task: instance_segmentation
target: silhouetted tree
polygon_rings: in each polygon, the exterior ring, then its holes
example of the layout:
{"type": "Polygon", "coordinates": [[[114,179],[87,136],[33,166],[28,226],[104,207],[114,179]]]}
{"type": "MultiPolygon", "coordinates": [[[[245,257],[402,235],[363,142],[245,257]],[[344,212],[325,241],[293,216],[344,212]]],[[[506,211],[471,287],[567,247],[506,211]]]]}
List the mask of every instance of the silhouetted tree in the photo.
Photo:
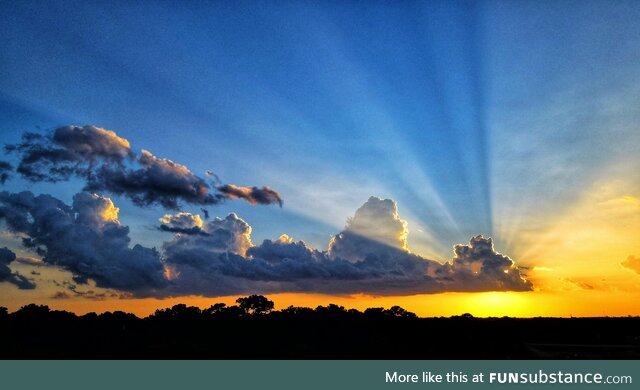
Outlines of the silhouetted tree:
{"type": "Polygon", "coordinates": [[[268,313],[272,311],[274,307],[274,302],[269,300],[265,297],[261,295],[252,295],[242,298],[238,298],[236,301],[241,309],[250,314],[264,314],[268,313]]]}
{"type": "Polygon", "coordinates": [[[112,312],[105,312],[99,315],[98,318],[101,321],[108,324],[117,324],[123,328],[126,328],[126,326],[137,322],[140,320],[138,317],[131,313],[127,313],[122,311],[116,311],[112,312]]]}
{"type": "Polygon", "coordinates": [[[383,307],[378,307],[376,308],[367,308],[364,312],[365,316],[377,318],[381,318],[385,315],[385,311],[383,307]]]}
{"type": "Polygon", "coordinates": [[[187,306],[183,304],[174,305],[171,309],[171,314],[176,317],[180,317],[184,318],[195,319],[200,316],[201,312],[200,308],[193,306],[187,306]]]}
{"type": "Polygon", "coordinates": [[[320,314],[322,314],[336,317],[345,315],[347,313],[344,307],[343,306],[339,306],[335,304],[330,304],[326,306],[318,306],[315,311],[320,314]]]}
{"type": "Polygon", "coordinates": [[[221,309],[220,313],[223,317],[228,318],[235,318],[244,316],[247,312],[246,310],[237,305],[232,305],[234,306],[228,306],[221,309]]]}
{"type": "Polygon", "coordinates": [[[39,317],[43,318],[47,316],[50,312],[49,306],[43,305],[29,304],[24,306],[23,306],[16,312],[13,314],[17,317],[39,317]]]}
{"type": "Polygon", "coordinates": [[[226,304],[222,303],[217,303],[202,311],[202,312],[205,317],[209,317],[220,313],[223,312],[226,307],[226,304]]]}
{"type": "Polygon", "coordinates": [[[411,318],[415,318],[417,317],[415,313],[410,312],[401,307],[396,305],[385,311],[385,313],[393,317],[411,318]]]}
{"type": "Polygon", "coordinates": [[[301,316],[305,315],[308,316],[313,314],[314,313],[313,309],[306,307],[300,307],[292,306],[293,305],[281,310],[281,313],[292,316],[301,316]]]}

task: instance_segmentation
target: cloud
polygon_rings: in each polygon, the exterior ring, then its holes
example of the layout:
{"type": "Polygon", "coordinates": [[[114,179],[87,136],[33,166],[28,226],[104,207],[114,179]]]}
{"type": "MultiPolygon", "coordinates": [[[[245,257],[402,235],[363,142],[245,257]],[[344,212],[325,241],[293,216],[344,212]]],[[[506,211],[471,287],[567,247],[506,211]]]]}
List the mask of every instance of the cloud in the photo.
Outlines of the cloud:
{"type": "Polygon", "coordinates": [[[195,255],[200,251],[205,257],[211,254],[228,253],[244,256],[248,248],[253,246],[250,236],[252,230],[250,225],[233,213],[222,219],[217,217],[204,223],[198,215],[194,216],[187,213],[179,213],[175,215],[162,217],[167,221],[174,221],[179,220],[185,225],[201,223],[198,235],[184,234],[178,234],[170,241],[163,243],[164,256],[173,258],[171,264],[197,263],[202,256],[195,256],[193,260],[185,259],[185,254],[190,253],[195,255]]]}
{"type": "Polygon", "coordinates": [[[44,264],[41,259],[40,259],[33,257],[19,257],[15,260],[19,263],[26,264],[26,265],[39,266],[44,264]]]}
{"type": "MultiPolygon", "coordinates": [[[[246,256],[242,256],[238,250],[225,251],[222,245],[215,241],[192,236],[182,237],[164,245],[165,262],[174,266],[179,275],[178,282],[170,287],[170,295],[195,294],[213,296],[257,291],[264,292],[297,291],[315,291],[318,284],[335,284],[336,288],[350,280],[362,279],[365,275],[350,263],[344,260],[333,261],[327,258],[325,254],[309,247],[303,242],[294,242],[285,235],[274,241],[266,240],[259,246],[250,247],[247,251],[246,256]]],[[[248,224],[244,229],[227,229],[225,233],[247,237],[248,224]]],[[[224,220],[237,220],[232,214],[224,220]]],[[[327,288],[336,293],[335,288],[327,288]]]]}
{"type": "Polygon", "coordinates": [[[247,254],[249,258],[258,258],[263,260],[270,264],[274,264],[280,262],[284,259],[297,259],[319,261],[324,260],[324,255],[320,252],[310,247],[302,241],[295,242],[292,238],[283,233],[277,240],[264,240],[261,245],[252,247],[248,249],[247,254]]]}
{"type": "Polygon", "coordinates": [[[115,194],[127,196],[138,206],[149,206],[155,204],[159,204],[168,209],[178,209],[180,200],[193,204],[210,205],[219,203],[225,198],[222,194],[211,193],[209,184],[203,179],[195,175],[185,166],[166,159],[159,158],[144,149],[137,161],[142,168],[136,169],[129,169],[105,165],[96,170],[94,174],[90,175],[85,190],[96,192],[105,191],[115,194]]]}
{"type": "Polygon", "coordinates": [[[65,291],[58,291],[52,295],[50,299],[61,300],[69,299],[73,297],[72,295],[65,291]]]}
{"type": "Polygon", "coordinates": [[[16,260],[16,255],[10,250],[6,247],[0,249],[0,282],[8,282],[13,284],[20,289],[33,289],[37,286],[33,282],[17,272],[12,272],[9,266],[10,263],[16,260]]]}
{"type": "Polygon", "coordinates": [[[137,245],[130,248],[129,228],[121,225],[118,219],[118,210],[109,198],[85,192],[74,195],[72,207],[49,195],[34,196],[31,192],[12,193],[0,192],[0,219],[4,219],[10,230],[27,236],[23,241],[23,245],[34,250],[41,255],[44,263],[61,267],[73,273],[76,283],[87,283],[88,279],[94,280],[97,286],[136,292],[163,288],[167,283],[164,277],[164,268],[157,250],[137,245]]]}
{"type": "Polygon", "coordinates": [[[531,288],[531,284],[524,281],[521,274],[514,261],[508,257],[496,252],[491,238],[485,238],[480,235],[471,238],[468,245],[454,245],[454,256],[450,264],[445,264],[449,269],[449,276],[460,282],[481,286],[492,286],[496,290],[526,290],[531,288]]]}
{"type": "Polygon", "coordinates": [[[4,218],[9,228],[26,236],[23,244],[39,253],[45,263],[61,267],[72,272],[74,281],[81,284],[93,279],[97,286],[114,289],[140,296],[176,296],[190,294],[209,296],[249,293],[296,292],[349,293],[365,293],[385,295],[431,293],[450,291],[523,291],[532,289],[531,283],[525,280],[512,260],[495,251],[491,238],[473,237],[467,245],[455,245],[452,261],[444,264],[411,253],[406,246],[407,226],[397,215],[397,207],[394,201],[371,198],[348,220],[345,229],[334,237],[327,252],[317,250],[284,234],[276,240],[265,240],[255,247],[251,240],[251,226],[235,214],[204,221],[197,215],[184,212],[166,215],[160,218],[164,230],[174,232],[172,239],[163,243],[161,252],[138,245],[129,248],[129,229],[118,222],[118,209],[109,198],[86,192],[75,194],[71,207],[48,195],[35,196],[29,192],[14,194],[2,192],[0,196],[0,218],[4,218]]]}
{"type": "Polygon", "coordinates": [[[41,134],[28,132],[23,134],[21,143],[6,146],[7,151],[16,152],[20,155],[20,163],[16,171],[30,181],[50,181],[54,182],[68,179],[73,175],[85,176],[90,173],[93,167],[99,163],[114,164],[121,165],[125,159],[132,159],[134,155],[127,140],[118,136],[112,131],[93,126],[64,126],[46,134],[41,134]]]}
{"type": "Polygon", "coordinates": [[[113,291],[109,291],[97,292],[93,290],[89,290],[83,291],[78,289],[78,287],[74,284],[68,283],[64,284],[62,285],[66,285],[68,292],[61,291],[65,294],[60,298],[80,297],[84,299],[97,300],[103,300],[108,297],[115,298],[131,298],[131,294],[127,295],[126,293],[120,293],[113,291]],[[70,291],[73,294],[69,294],[70,291]]]}
{"type": "Polygon", "coordinates": [[[199,215],[194,215],[190,213],[181,212],[174,215],[168,214],[158,220],[162,223],[160,226],[160,230],[174,233],[193,234],[206,234],[202,229],[203,225],[203,221],[199,215]]]}
{"type": "Polygon", "coordinates": [[[408,251],[407,239],[408,231],[406,221],[399,218],[396,202],[389,199],[382,199],[371,196],[355,213],[353,217],[348,219],[344,231],[334,236],[330,242],[328,253],[331,258],[341,258],[352,261],[361,261],[371,254],[379,255],[388,253],[392,255],[398,251],[408,251]]]}
{"type": "Polygon", "coordinates": [[[282,207],[283,203],[279,193],[267,187],[257,188],[259,187],[241,187],[231,184],[227,184],[216,188],[228,199],[243,199],[254,205],[259,204],[265,205],[277,203],[282,207]]]}
{"type": "MultiPolygon", "coordinates": [[[[160,158],[144,149],[138,157],[132,150],[128,140],[120,137],[114,132],[94,126],[64,126],[45,134],[32,133],[28,132],[23,134],[21,143],[6,146],[6,151],[16,153],[21,158],[16,172],[32,182],[45,181],[55,182],[79,176],[87,181],[84,190],[92,192],[107,192],[128,197],[138,206],[160,205],[168,209],[178,210],[181,202],[202,205],[215,205],[227,199],[242,199],[254,204],[283,204],[279,193],[267,187],[239,187],[232,184],[219,185],[217,177],[211,171],[206,175],[216,181],[214,183],[196,175],[183,165],[164,158],[160,158]]],[[[2,169],[0,165],[0,182],[2,179],[2,169]]]]}
{"type": "Polygon", "coordinates": [[[86,192],[82,192],[75,195],[73,199],[73,211],[76,215],[76,223],[87,226],[91,228],[95,231],[104,231],[106,227],[111,225],[115,226],[119,226],[118,213],[119,215],[119,208],[115,207],[111,199],[99,195],[86,192]]]}
{"type": "MultiPolygon", "coordinates": [[[[345,230],[334,237],[327,252],[317,251],[301,241],[296,242],[285,234],[275,241],[265,240],[261,245],[248,247],[244,256],[237,250],[224,250],[224,245],[201,237],[180,235],[163,246],[164,261],[179,274],[178,282],[170,287],[171,294],[189,294],[216,295],[255,292],[299,292],[401,294],[434,293],[448,291],[522,291],[531,290],[532,284],[525,280],[512,260],[494,250],[492,240],[478,236],[471,239],[468,245],[457,245],[454,249],[455,256],[450,263],[442,264],[410,253],[406,247],[407,224],[399,218],[395,201],[370,198],[346,224],[345,230]]],[[[240,234],[249,242],[250,228],[247,224],[243,230],[227,229],[224,234],[240,234]]],[[[228,219],[237,220],[233,213],[228,219]]]]}
{"type": "Polygon", "coordinates": [[[9,163],[5,161],[0,161],[0,184],[4,184],[10,177],[13,171],[13,166],[9,163]]]}
{"type": "Polygon", "coordinates": [[[635,256],[631,255],[626,259],[626,260],[621,263],[622,266],[626,268],[639,274],[640,274],[640,258],[636,258],[635,256]]]}

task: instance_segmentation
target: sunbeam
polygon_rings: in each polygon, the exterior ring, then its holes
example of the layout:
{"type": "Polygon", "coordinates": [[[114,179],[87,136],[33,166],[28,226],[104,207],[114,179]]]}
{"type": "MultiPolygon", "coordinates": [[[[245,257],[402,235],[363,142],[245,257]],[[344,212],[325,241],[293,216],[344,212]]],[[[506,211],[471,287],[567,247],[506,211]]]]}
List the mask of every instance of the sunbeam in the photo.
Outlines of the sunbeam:
{"type": "Polygon", "coordinates": [[[354,306],[401,304],[421,315],[617,315],[640,314],[640,308],[624,302],[640,296],[638,265],[640,134],[640,70],[640,8],[632,2],[573,4],[443,1],[413,3],[357,2],[255,4],[201,3],[189,4],[153,3],[97,5],[71,1],[42,7],[30,1],[1,4],[0,140],[5,147],[0,163],[0,243],[7,248],[0,269],[0,306],[15,306],[36,300],[74,309],[130,307],[141,314],[180,294],[200,306],[210,302],[196,293],[272,292],[285,304],[325,304],[333,301],[354,306]],[[368,204],[376,217],[348,231],[356,212],[368,204]],[[69,290],[69,283],[106,296],[98,304],[69,290]],[[194,226],[167,226],[172,215],[199,221],[194,226]],[[346,238],[347,246],[331,253],[330,244],[346,238]]]}

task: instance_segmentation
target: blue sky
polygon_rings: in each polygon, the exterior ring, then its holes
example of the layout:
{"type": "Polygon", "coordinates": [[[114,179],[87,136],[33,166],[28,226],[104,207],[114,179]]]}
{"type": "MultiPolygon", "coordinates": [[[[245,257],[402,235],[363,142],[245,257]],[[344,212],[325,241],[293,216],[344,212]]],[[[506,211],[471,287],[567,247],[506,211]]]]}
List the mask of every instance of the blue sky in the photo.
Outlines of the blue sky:
{"type": "MultiPolygon", "coordinates": [[[[269,185],[282,193],[285,207],[255,207],[235,200],[209,210],[215,216],[234,211],[252,225],[254,243],[286,233],[321,249],[370,195],[396,199],[401,216],[409,221],[410,247],[417,252],[442,259],[450,257],[451,246],[477,234],[494,237],[499,249],[520,251],[513,232],[535,228],[571,205],[597,181],[607,177],[622,180],[630,193],[638,190],[640,95],[640,5],[636,2],[542,2],[262,2],[175,3],[23,2],[0,4],[0,142],[17,142],[22,132],[74,124],[90,124],[117,131],[138,152],[142,148],[185,165],[199,175],[210,168],[224,181],[245,185],[269,185]]],[[[123,222],[131,226],[133,240],[149,246],[167,238],[152,228],[165,211],[158,207],[139,209],[123,198],[114,197],[123,222]]],[[[51,185],[12,180],[4,186],[11,191],[26,189],[50,193],[68,201],[83,185],[78,182],[51,185]]],[[[185,207],[186,211],[198,212],[199,207],[185,207]]]]}

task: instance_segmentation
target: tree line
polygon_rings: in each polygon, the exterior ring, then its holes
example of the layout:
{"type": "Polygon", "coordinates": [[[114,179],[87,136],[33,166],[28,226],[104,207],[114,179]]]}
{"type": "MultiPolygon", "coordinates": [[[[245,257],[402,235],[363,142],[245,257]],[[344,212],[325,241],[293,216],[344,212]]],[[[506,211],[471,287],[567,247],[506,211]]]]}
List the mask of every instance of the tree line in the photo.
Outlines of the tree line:
{"type": "Polygon", "coordinates": [[[5,308],[0,308],[0,333],[3,337],[0,358],[5,359],[510,359],[636,359],[640,358],[640,318],[475,318],[470,314],[448,317],[421,318],[397,305],[389,308],[371,308],[361,311],[332,304],[313,308],[291,306],[281,310],[274,310],[274,303],[260,294],[238,298],[235,305],[215,304],[205,309],[181,304],[158,310],[144,318],[120,311],[79,315],[34,304],[27,305],[11,313],[5,308]]]}

